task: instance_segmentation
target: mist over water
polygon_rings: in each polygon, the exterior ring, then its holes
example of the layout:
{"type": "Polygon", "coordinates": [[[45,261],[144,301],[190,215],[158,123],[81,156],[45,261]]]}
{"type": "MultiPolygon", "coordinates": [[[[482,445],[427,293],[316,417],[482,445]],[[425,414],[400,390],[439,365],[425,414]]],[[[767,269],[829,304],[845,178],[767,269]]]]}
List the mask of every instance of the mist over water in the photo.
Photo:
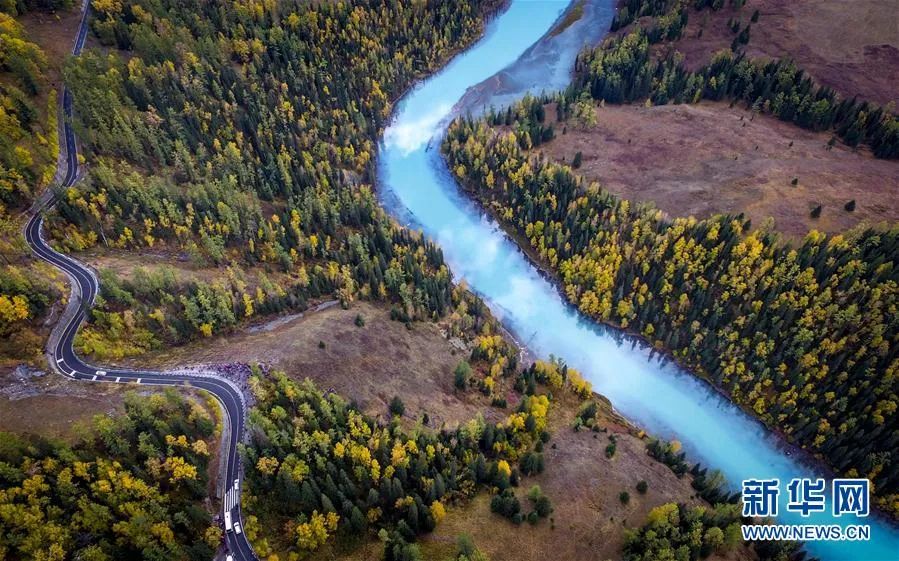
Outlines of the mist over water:
{"type": "Polygon", "coordinates": [[[566,87],[576,54],[586,44],[595,44],[608,28],[613,12],[613,0],[587,0],[582,18],[559,34],[545,36],[566,9],[568,2],[513,0],[508,10],[494,19],[482,40],[453,60],[444,70],[409,92],[397,107],[394,121],[385,132],[378,159],[379,197],[386,208],[402,222],[422,230],[439,244],[457,280],[464,279],[486,302],[517,339],[541,358],[554,354],[583,373],[597,391],[607,396],[618,411],[656,436],[680,440],[691,459],[721,470],[735,490],[743,479],[777,477],[782,481],[779,522],[811,524],[871,524],[872,539],[868,542],[811,542],[806,545],[810,553],[825,560],[899,560],[899,530],[878,518],[832,517],[829,511],[803,518],[786,510],[786,484],[792,477],[812,477],[818,474],[789,455],[759,422],[746,415],[706,384],[627,337],[582,318],[537,271],[492,219],[461,193],[439,153],[441,136],[451,118],[461,112],[480,113],[489,106],[503,107],[526,93],[552,92],[566,87]]]}

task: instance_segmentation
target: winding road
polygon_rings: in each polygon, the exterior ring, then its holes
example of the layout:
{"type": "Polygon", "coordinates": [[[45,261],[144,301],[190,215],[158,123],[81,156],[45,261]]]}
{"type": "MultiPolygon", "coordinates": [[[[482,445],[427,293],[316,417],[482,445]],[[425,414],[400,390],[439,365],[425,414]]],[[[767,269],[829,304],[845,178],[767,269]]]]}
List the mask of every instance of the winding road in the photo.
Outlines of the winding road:
{"type": "MultiPolygon", "coordinates": [[[[222,514],[230,514],[231,519],[242,526],[239,489],[241,476],[241,466],[237,447],[244,432],[247,407],[241,392],[231,381],[210,373],[169,373],[98,367],[87,363],[76,354],[73,345],[75,336],[99,290],[99,283],[93,272],[83,264],[52,249],[43,236],[43,211],[56,202],[50,197],[36,204],[26,225],[24,233],[26,241],[36,255],[64,272],[72,280],[72,295],[68,308],[55,328],[47,349],[47,354],[51,367],[61,374],[80,381],[165,386],[182,386],[202,389],[211,393],[221,404],[227,418],[226,446],[220,451],[225,465],[221,471],[224,475],[224,494],[222,504],[222,514]]],[[[64,89],[62,135],[66,147],[65,176],[61,183],[64,188],[72,186],[78,178],[78,162],[76,140],[70,123],[72,112],[72,97],[68,89],[64,89]]],[[[226,551],[236,560],[253,560],[257,559],[244,533],[226,531],[225,536],[226,551]]],[[[79,55],[86,40],[89,4],[86,0],[72,55],[79,55]]]]}

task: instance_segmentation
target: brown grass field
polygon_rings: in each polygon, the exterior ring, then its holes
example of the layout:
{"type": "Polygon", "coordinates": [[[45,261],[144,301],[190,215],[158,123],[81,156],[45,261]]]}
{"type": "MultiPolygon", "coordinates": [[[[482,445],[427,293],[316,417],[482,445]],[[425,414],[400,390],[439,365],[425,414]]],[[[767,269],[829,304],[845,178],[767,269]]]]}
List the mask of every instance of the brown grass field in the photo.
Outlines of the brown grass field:
{"type": "MultiPolygon", "coordinates": [[[[877,159],[864,150],[855,151],[838,142],[828,151],[829,134],[811,132],[769,116],[757,115],[738,106],[731,108],[725,103],[702,102],[695,105],[670,105],[647,108],[642,105],[607,106],[596,109],[597,125],[588,129],[570,126],[564,136],[556,124],[556,139],[539,146],[538,151],[554,161],[570,163],[577,150],[583,152],[583,164],[577,172],[615,194],[634,201],[651,202],[671,216],[694,216],[704,218],[717,213],[745,213],[757,228],[770,216],[776,229],[790,238],[801,238],[811,229],[832,233],[846,230],[861,223],[894,222],[899,219],[899,208],[894,201],[899,178],[899,163],[877,159]],[[822,204],[822,215],[816,219],[810,216],[811,209],[822,204]],[[856,200],[855,211],[847,212],[843,206],[850,200],[856,200]]],[[[547,115],[555,115],[555,108],[547,107],[547,115]]]]}
{"type": "Polygon", "coordinates": [[[752,57],[790,58],[819,82],[848,97],[855,96],[882,104],[899,101],[899,17],[899,0],[790,0],[748,0],[741,10],[732,9],[729,2],[719,11],[690,12],[688,25],[682,38],[672,46],[684,55],[688,67],[695,68],[707,62],[715,51],[729,48],[734,36],[726,22],[732,17],[741,21],[744,28],[754,11],[759,9],[760,19],[752,25],[746,53],[752,57]]]}

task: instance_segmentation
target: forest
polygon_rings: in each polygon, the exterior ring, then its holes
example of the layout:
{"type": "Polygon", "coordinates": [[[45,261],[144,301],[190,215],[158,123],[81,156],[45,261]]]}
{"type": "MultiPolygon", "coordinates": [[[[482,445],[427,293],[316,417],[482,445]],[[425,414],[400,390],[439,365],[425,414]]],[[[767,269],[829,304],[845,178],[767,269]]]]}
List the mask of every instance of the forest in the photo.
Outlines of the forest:
{"type": "Polygon", "coordinates": [[[481,120],[460,119],[452,124],[442,146],[451,169],[472,194],[529,244],[533,255],[555,273],[568,299],[589,317],[614,324],[638,334],[697,371],[772,428],[826,460],[838,473],[871,478],[881,507],[893,513],[899,486],[899,464],[892,456],[899,443],[896,376],[899,291],[899,229],[865,228],[830,237],[813,231],[799,244],[789,245],[767,228],[755,229],[741,216],[716,216],[706,220],[665,217],[650,205],[631,204],[579,179],[570,167],[529,158],[523,147],[529,147],[529,130],[540,124],[544,100],[528,98],[511,110],[512,131],[496,134],[487,123],[503,119],[494,113],[481,120]]]}
{"type": "Polygon", "coordinates": [[[404,321],[444,315],[451,297],[450,275],[439,249],[416,233],[397,227],[378,205],[370,187],[376,138],[389,116],[392,101],[413,82],[479,34],[486,16],[500,5],[495,1],[400,3],[219,2],[189,5],[172,1],[137,1],[125,6],[117,2],[95,2],[91,28],[98,40],[113,51],[89,50],[67,62],[64,77],[75,98],[75,127],[92,171],[87,180],[63,193],[48,228],[65,251],[96,247],[127,250],[146,249],[184,256],[205,267],[262,270],[272,281],[264,293],[244,294],[233,286],[171,285],[138,305],[113,283],[92,315],[92,328],[81,337],[84,350],[108,348],[110,356],[139,350],[120,339],[124,331],[116,328],[124,313],[142,341],[173,344],[229,330],[240,320],[261,312],[304,307],[311,298],[332,294],[346,304],[357,297],[391,301],[404,321]],[[185,318],[163,326],[159,318],[185,318]]]}
{"type": "MultiPolygon", "coordinates": [[[[768,227],[756,228],[741,215],[669,219],[651,205],[622,200],[579,178],[571,167],[529,158],[527,150],[555,136],[561,121],[589,124],[596,103],[695,103],[703,99],[730,101],[812,130],[829,131],[851,146],[867,145],[878,158],[899,158],[899,120],[890,110],[856,99],[843,98],[815,82],[789,60],[754,61],[744,56],[739,41],[694,73],[685,69],[676,51],[660,57],[651,44],[679,36],[685,24],[688,2],[633,0],[619,8],[613,29],[619,29],[646,15],[650,18],[578,56],[574,84],[556,96],[529,97],[513,107],[490,112],[481,120],[460,119],[452,124],[442,147],[451,169],[468,190],[530,245],[534,256],[554,271],[568,299],[586,315],[633,331],[697,371],[764,422],[828,462],[838,473],[871,478],[881,507],[895,515],[899,486],[899,463],[893,456],[899,442],[896,371],[899,367],[897,309],[899,302],[899,228],[865,227],[829,237],[812,230],[801,243],[788,244],[768,227]],[[556,101],[556,115],[546,116],[545,102],[556,101]],[[506,133],[494,133],[489,125],[506,127],[506,133]]],[[[691,4],[696,10],[721,8],[723,1],[691,4]]],[[[572,154],[572,167],[578,168],[578,154],[572,154]]]]}
{"type": "MultiPolygon", "coordinates": [[[[546,395],[527,395],[503,423],[488,423],[478,416],[454,430],[435,430],[422,421],[413,429],[404,429],[398,419],[404,410],[400,399],[391,402],[392,421],[385,425],[369,417],[334,393],[322,392],[309,381],[297,382],[281,372],[251,377],[250,385],[257,402],[250,416],[250,443],[242,448],[247,470],[246,508],[253,513],[246,525],[256,551],[262,557],[283,549],[293,556],[318,549],[331,539],[352,543],[362,543],[367,535],[379,535],[384,543],[384,560],[421,560],[416,538],[420,534],[430,532],[445,514],[448,506],[461,504],[480,489],[495,489],[494,510],[520,524],[527,513],[511,491],[522,478],[517,462],[538,454],[549,435],[545,432],[550,400],[546,395]],[[269,539],[260,528],[279,528],[281,533],[269,539]]],[[[539,493],[534,497],[534,517],[546,516],[552,507],[539,493]]]]}
{"type": "MultiPolygon", "coordinates": [[[[255,401],[244,446],[246,531],[260,557],[287,551],[289,559],[310,555],[330,544],[378,536],[387,560],[420,560],[416,539],[479,491],[491,492],[490,510],[514,523],[541,523],[553,507],[538,488],[519,500],[522,478],[542,472],[552,394],[565,388],[586,401],[575,430],[592,425],[591,385],[556,357],[519,370],[517,351],[485,320],[486,306],[453,283],[439,246],[391,221],[373,195],[375,145],[397,96],[476,37],[499,0],[325,3],[268,0],[185,3],[174,0],[94,1],[91,31],[101,46],[65,63],[65,80],[75,96],[75,125],[91,173],[77,186],[60,192],[47,232],[59,248],[154,252],[222,272],[215,281],[184,278],[171,266],[140,267],[127,276],[100,270],[102,294],[75,343],[80,354],[111,360],[228,332],[260,315],[303,309],[318,299],[380,299],[401,322],[448,317],[453,331],[477,333],[471,356],[453,372],[455,388],[485,393],[504,416],[499,423],[476,418],[456,429],[437,430],[420,418],[411,429],[398,396],[391,401],[389,422],[377,421],[331,391],[257,368],[249,386],[255,401]],[[521,395],[510,407],[510,386],[521,395]]],[[[814,232],[794,247],[739,216],[667,219],[650,206],[630,204],[580,180],[570,168],[529,159],[526,150],[556,133],[540,99],[530,98],[506,111],[454,122],[443,146],[454,174],[556,273],[569,300],[588,316],[632,330],[699,372],[770,426],[782,427],[788,438],[831,462],[839,473],[872,478],[880,507],[895,512],[899,488],[896,356],[899,230],[869,228],[831,237],[814,232]],[[486,123],[509,125],[512,132],[496,137],[486,123]]],[[[206,496],[214,421],[197,403],[168,394],[127,398],[124,419],[98,418],[90,434],[74,445],[3,435],[0,441],[0,519],[4,527],[0,556],[58,559],[209,559],[222,536],[200,503],[206,496]]],[[[695,72],[686,71],[675,56],[653,61],[650,44],[678,36],[687,18],[681,3],[628,1],[614,24],[621,28],[641,15],[656,15],[653,27],[625,35],[579,57],[577,82],[557,98],[560,118],[585,116],[595,103],[732,101],[812,130],[830,130],[850,146],[868,146],[879,158],[899,158],[899,125],[891,111],[823,89],[788,61],[752,62],[735,49],[695,72]]],[[[24,92],[40,88],[41,54],[12,19],[0,14],[0,127],[0,187],[5,265],[0,274],[0,336],[17,348],[41,346],[22,326],[44,316],[63,291],[40,266],[23,265],[7,206],[20,209],[46,180],[57,154],[53,122],[41,125],[24,92]]],[[[696,559],[729,549],[739,517],[713,475],[694,467],[695,489],[715,507],[661,506],[627,539],[625,559],[696,559]]],[[[648,451],[683,477],[690,469],[672,446],[653,442],[648,451]]],[[[0,13],[57,8],[68,2],[0,0],[0,13]]],[[[460,558],[477,559],[473,546],[459,543],[460,558]]]]}
{"type": "Polygon", "coordinates": [[[47,61],[44,52],[30,38],[26,29],[4,11],[16,13],[0,2],[0,258],[0,362],[38,360],[42,343],[41,322],[61,293],[52,269],[29,259],[29,252],[21,235],[21,211],[30,204],[33,196],[51,181],[55,173],[58,150],[56,131],[56,93],[47,87],[45,76],[47,61]]]}
{"type": "MultiPolygon", "coordinates": [[[[207,406],[173,390],[150,395],[126,394],[122,415],[99,415],[74,444],[0,432],[0,559],[20,559],[104,561],[127,559],[170,559],[206,561],[212,558],[222,536],[203,503],[208,494],[209,464],[218,433],[207,406]]],[[[210,405],[217,412],[217,404],[210,405]]]]}

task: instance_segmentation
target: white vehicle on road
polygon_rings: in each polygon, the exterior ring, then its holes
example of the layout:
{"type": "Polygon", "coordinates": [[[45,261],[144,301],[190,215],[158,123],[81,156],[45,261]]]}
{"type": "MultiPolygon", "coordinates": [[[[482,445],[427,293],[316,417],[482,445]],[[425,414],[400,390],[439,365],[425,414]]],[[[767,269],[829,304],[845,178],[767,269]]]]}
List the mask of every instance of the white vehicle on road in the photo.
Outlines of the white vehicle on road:
{"type": "Polygon", "coordinates": [[[238,491],[239,489],[239,479],[235,479],[233,483],[233,487],[235,491],[238,491]]]}
{"type": "Polygon", "coordinates": [[[240,534],[243,532],[239,523],[235,522],[233,525],[234,529],[234,532],[239,535],[240,534]]]}
{"type": "Polygon", "coordinates": [[[232,529],[232,524],[231,513],[229,512],[225,512],[224,516],[225,522],[225,530],[227,531],[231,531],[232,529]]]}
{"type": "Polygon", "coordinates": [[[96,375],[101,376],[106,376],[107,374],[107,372],[103,370],[97,370],[96,373],[96,375]]]}

